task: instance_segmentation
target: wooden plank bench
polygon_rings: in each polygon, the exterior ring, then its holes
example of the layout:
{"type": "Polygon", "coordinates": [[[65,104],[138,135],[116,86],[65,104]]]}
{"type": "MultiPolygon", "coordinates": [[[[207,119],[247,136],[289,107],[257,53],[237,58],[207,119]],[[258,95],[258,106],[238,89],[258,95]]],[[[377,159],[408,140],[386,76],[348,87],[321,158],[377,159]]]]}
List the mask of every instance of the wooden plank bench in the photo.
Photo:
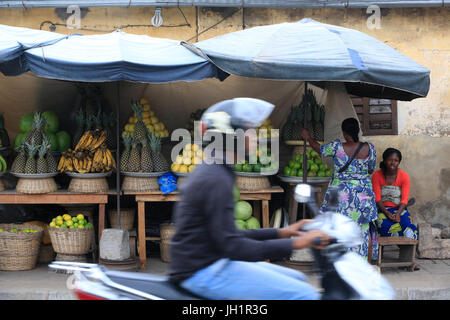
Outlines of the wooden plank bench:
{"type": "Polygon", "coordinates": [[[415,240],[405,237],[379,237],[378,265],[380,268],[395,267],[408,267],[410,271],[414,271],[415,258],[416,248],[419,240],[415,240]],[[397,259],[389,259],[387,258],[383,259],[383,250],[385,246],[393,246],[395,245],[400,247],[399,254],[397,259]]]}

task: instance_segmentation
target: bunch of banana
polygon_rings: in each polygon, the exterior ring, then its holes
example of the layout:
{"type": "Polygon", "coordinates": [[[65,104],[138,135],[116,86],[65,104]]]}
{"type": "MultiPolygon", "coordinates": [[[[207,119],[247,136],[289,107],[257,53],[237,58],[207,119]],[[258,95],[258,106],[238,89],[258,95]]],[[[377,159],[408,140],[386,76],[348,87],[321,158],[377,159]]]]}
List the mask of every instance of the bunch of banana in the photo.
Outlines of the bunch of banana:
{"type": "Polygon", "coordinates": [[[107,131],[105,130],[101,130],[95,129],[97,130],[90,130],[86,131],[80,139],[75,148],[75,150],[86,150],[93,151],[100,147],[106,140],[107,136],[107,131]]]}
{"type": "Polygon", "coordinates": [[[74,169],[79,173],[87,173],[91,172],[92,164],[93,162],[91,157],[87,155],[82,158],[79,159],[75,157],[76,158],[73,158],[74,169]]]}
{"type": "Polygon", "coordinates": [[[71,172],[74,171],[73,162],[73,154],[74,152],[70,149],[67,150],[67,151],[63,153],[58,164],[58,168],[57,166],[58,171],[62,172],[67,171],[71,172]]]}
{"type": "Polygon", "coordinates": [[[104,145],[102,145],[100,149],[99,147],[95,152],[94,156],[93,157],[93,161],[92,172],[107,172],[111,170],[112,168],[116,168],[116,162],[110,150],[104,145]]]}

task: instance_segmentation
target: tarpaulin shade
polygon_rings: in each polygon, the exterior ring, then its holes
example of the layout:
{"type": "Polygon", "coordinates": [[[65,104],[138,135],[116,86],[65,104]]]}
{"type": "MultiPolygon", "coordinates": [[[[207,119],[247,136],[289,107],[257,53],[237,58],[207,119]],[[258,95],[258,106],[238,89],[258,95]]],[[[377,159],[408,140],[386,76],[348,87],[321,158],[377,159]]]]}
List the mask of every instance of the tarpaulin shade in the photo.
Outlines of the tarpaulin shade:
{"type": "Polygon", "coordinates": [[[121,31],[116,31],[108,34],[84,36],[73,36],[49,46],[29,50],[25,52],[25,57],[29,70],[38,76],[64,80],[93,82],[128,81],[158,83],[174,81],[194,81],[209,78],[218,77],[221,72],[214,64],[181,46],[179,41],[125,33],[121,31]]]}
{"type": "Polygon", "coordinates": [[[183,43],[188,47],[194,46],[205,54],[220,68],[228,73],[248,77],[279,80],[299,80],[311,82],[343,82],[349,93],[361,96],[405,100],[410,100],[427,95],[430,83],[429,70],[382,42],[359,31],[321,23],[307,18],[297,22],[255,27],[227,34],[192,44],[183,43]]]}

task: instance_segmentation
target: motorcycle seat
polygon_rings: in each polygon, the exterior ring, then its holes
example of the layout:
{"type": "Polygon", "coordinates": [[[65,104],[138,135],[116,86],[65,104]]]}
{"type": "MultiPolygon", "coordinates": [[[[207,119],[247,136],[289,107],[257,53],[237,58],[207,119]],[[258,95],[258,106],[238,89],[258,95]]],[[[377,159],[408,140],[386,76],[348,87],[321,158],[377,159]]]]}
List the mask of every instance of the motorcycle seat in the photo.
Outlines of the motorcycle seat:
{"type": "Polygon", "coordinates": [[[121,285],[138,290],[165,300],[200,300],[204,299],[169,281],[168,277],[163,275],[137,273],[118,271],[107,271],[106,274],[110,280],[121,285]]]}

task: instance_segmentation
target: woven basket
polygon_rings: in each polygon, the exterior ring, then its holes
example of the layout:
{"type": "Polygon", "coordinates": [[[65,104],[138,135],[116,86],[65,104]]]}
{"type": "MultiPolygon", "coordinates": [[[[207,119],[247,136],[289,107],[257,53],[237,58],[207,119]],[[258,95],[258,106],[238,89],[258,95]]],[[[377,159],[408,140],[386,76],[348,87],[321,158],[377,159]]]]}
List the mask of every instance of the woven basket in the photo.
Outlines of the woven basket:
{"type": "MultiPolygon", "coordinates": [[[[124,229],[130,231],[132,230],[134,226],[135,210],[133,209],[122,209],[121,207],[120,212],[120,219],[121,229],[124,229]]],[[[111,227],[111,228],[116,229],[118,228],[118,221],[117,210],[109,210],[109,220],[111,227]]]]}
{"type": "Polygon", "coordinates": [[[102,177],[103,178],[72,178],[68,188],[69,192],[80,193],[105,193],[109,190],[109,186],[106,178],[102,177]]]}
{"type": "Polygon", "coordinates": [[[16,227],[19,231],[28,228],[39,231],[38,232],[32,233],[14,232],[4,231],[0,232],[0,270],[9,271],[29,270],[33,269],[36,265],[38,257],[41,241],[43,234],[43,229],[37,226],[31,226],[33,227],[17,224],[0,224],[0,228],[4,230],[9,230],[16,227]]]}
{"type": "Polygon", "coordinates": [[[87,258],[85,254],[79,255],[70,255],[66,254],[58,253],[55,258],[55,261],[60,261],[79,262],[87,262],[87,258]]]}
{"type": "Polygon", "coordinates": [[[39,251],[38,259],[38,263],[45,264],[47,264],[53,261],[55,257],[55,253],[51,244],[42,244],[39,251]]]}
{"type": "Polygon", "coordinates": [[[122,185],[122,190],[126,192],[140,192],[157,191],[161,190],[158,182],[159,177],[137,177],[125,176],[122,185]]]}
{"type": "Polygon", "coordinates": [[[170,262],[170,241],[175,231],[173,224],[164,223],[160,225],[160,233],[161,239],[160,246],[161,260],[164,262],[170,262]]]}
{"type": "Polygon", "coordinates": [[[80,255],[87,254],[91,248],[92,236],[92,232],[93,228],[76,229],[56,228],[50,227],[49,230],[53,248],[55,252],[68,255],[80,255]]]}
{"type": "Polygon", "coordinates": [[[236,186],[241,190],[247,190],[251,191],[267,189],[271,187],[271,185],[268,176],[254,177],[236,176],[236,186]]]}
{"type": "Polygon", "coordinates": [[[20,193],[31,194],[42,194],[49,193],[57,191],[57,186],[54,178],[31,179],[23,178],[19,178],[18,183],[17,181],[16,191],[20,193]]]}

